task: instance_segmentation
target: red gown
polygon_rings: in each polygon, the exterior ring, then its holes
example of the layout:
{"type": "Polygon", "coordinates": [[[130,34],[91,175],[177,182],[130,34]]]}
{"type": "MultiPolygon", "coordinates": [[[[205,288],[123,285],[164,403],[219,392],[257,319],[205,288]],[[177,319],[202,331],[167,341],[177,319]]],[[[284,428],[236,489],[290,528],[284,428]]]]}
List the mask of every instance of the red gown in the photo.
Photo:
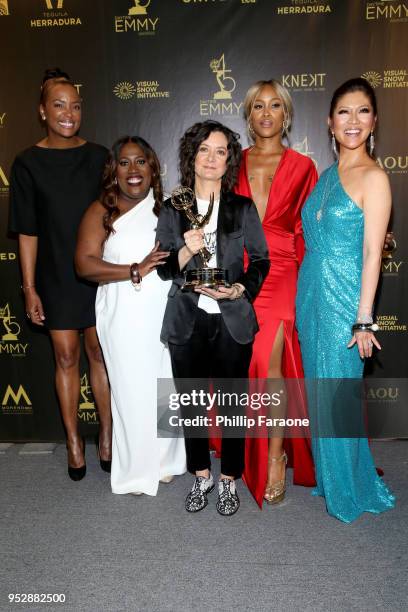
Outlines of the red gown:
{"type": "MultiPolygon", "coordinates": [[[[298,269],[304,254],[304,244],[301,221],[301,208],[319,178],[315,166],[309,158],[291,149],[286,149],[282,156],[271,184],[265,216],[262,223],[269,249],[271,264],[270,271],[253,305],[255,309],[260,329],[255,338],[249,374],[249,378],[267,378],[268,368],[274,341],[279,326],[283,321],[284,333],[284,347],[282,369],[284,378],[304,378],[297,332],[295,328],[295,303],[298,269]]],[[[244,480],[261,508],[267,480],[268,454],[268,438],[247,438],[246,443],[244,480]]],[[[309,438],[290,438],[284,440],[284,447],[288,455],[288,465],[294,468],[293,477],[294,484],[309,486],[315,485],[314,469],[309,438]]],[[[248,148],[244,152],[236,189],[237,193],[252,198],[247,169],[248,148]]],[[[306,412],[306,408],[297,406],[297,413],[306,412]]]]}

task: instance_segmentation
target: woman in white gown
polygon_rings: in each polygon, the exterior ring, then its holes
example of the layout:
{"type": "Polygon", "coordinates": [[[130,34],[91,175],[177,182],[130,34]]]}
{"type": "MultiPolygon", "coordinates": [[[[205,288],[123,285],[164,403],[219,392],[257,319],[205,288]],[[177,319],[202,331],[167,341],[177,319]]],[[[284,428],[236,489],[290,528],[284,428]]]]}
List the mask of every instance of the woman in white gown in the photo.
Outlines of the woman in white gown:
{"type": "Polygon", "coordinates": [[[172,372],[168,349],[160,342],[160,333],[170,282],[160,281],[155,268],[166,260],[168,253],[159,250],[158,244],[154,244],[157,219],[162,200],[159,160],[146,141],[138,137],[125,137],[115,143],[104,171],[104,190],[100,200],[93,203],[84,216],[79,231],[76,258],[76,268],[79,275],[86,279],[100,283],[96,300],[97,331],[102,348],[111,386],[113,429],[111,482],[113,494],[140,493],[156,495],[159,481],[169,482],[172,476],[186,472],[184,444],[182,439],[157,439],[157,378],[172,378],[172,372]]]}

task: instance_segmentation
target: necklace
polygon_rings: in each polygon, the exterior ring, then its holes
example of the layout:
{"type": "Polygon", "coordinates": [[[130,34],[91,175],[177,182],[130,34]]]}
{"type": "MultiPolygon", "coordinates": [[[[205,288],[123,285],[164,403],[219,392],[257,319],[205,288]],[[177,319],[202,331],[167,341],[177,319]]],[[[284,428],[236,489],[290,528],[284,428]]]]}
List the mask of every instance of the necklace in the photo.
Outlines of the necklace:
{"type": "Polygon", "coordinates": [[[339,180],[335,181],[335,182],[330,188],[328,192],[327,189],[331,175],[335,166],[333,166],[327,173],[323,194],[320,206],[316,213],[316,218],[319,223],[322,219],[324,208],[325,210],[326,203],[330,194],[336,186],[339,180]]]}

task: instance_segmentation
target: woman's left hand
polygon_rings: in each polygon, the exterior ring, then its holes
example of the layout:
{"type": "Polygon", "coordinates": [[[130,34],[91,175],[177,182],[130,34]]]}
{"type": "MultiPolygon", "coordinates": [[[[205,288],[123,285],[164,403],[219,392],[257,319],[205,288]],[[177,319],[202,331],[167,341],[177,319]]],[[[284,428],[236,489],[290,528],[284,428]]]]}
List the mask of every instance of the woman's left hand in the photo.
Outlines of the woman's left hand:
{"type": "Polygon", "coordinates": [[[349,349],[357,343],[358,348],[361,359],[367,358],[372,356],[373,346],[374,344],[381,351],[381,346],[375,336],[373,332],[363,331],[359,331],[354,334],[351,340],[347,346],[349,349]]]}
{"type": "Polygon", "coordinates": [[[233,286],[231,287],[225,287],[221,286],[216,290],[208,288],[195,288],[195,291],[202,294],[212,298],[216,300],[229,299],[234,299],[239,297],[237,288],[233,286]]]}

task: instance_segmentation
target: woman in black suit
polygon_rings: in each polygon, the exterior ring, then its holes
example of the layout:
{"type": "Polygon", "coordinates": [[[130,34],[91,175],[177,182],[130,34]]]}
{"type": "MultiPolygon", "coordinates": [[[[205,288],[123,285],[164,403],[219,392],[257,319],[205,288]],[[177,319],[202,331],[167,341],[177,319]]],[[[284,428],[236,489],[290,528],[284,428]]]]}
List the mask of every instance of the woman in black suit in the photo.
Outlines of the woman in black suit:
{"type": "MultiPolygon", "coordinates": [[[[195,197],[193,212],[203,215],[208,209],[210,198],[214,197],[214,208],[208,224],[202,229],[189,229],[190,224],[183,211],[176,210],[168,199],[163,205],[158,222],[157,237],[162,249],[170,252],[168,259],[158,267],[158,274],[164,280],[172,279],[162,330],[162,340],[169,344],[174,378],[220,378],[227,379],[246,378],[251,357],[253,340],[258,327],[251,303],[256,296],[269,269],[269,254],[257,210],[250,199],[232,193],[241,160],[241,147],[236,134],[218,122],[206,121],[192,126],[181,139],[179,159],[182,186],[193,190],[195,197]],[[203,267],[199,252],[205,246],[210,252],[209,266],[227,269],[230,286],[216,289],[197,288],[190,292],[183,292],[184,271],[203,267]],[[244,249],[248,264],[244,272],[244,249]]],[[[236,492],[235,479],[241,477],[244,466],[244,439],[223,436],[221,453],[221,471],[217,509],[220,514],[227,516],[234,514],[239,509],[239,499],[236,492]]],[[[186,433],[187,469],[196,476],[192,489],[186,499],[186,511],[199,512],[207,505],[207,494],[215,488],[210,468],[208,437],[192,438],[186,433]]]]}

